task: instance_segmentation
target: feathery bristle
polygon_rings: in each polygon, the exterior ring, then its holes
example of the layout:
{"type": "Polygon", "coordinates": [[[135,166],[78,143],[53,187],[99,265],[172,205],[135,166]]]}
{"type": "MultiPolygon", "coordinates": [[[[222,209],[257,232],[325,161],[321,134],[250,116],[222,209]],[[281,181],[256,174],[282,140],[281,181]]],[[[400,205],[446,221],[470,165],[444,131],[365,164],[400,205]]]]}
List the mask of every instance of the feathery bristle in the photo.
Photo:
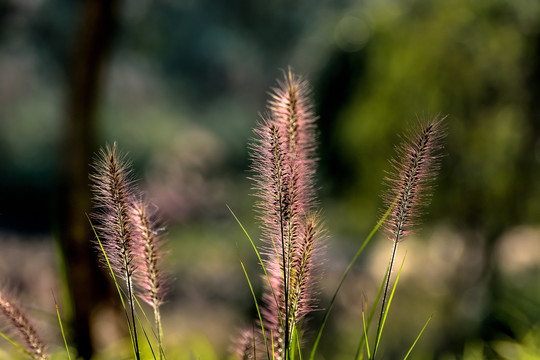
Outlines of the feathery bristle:
{"type": "Polygon", "coordinates": [[[46,347],[38,335],[34,327],[30,323],[28,319],[20,307],[15,302],[2,292],[0,292],[0,311],[8,320],[15,329],[20,333],[28,347],[25,349],[38,360],[45,360],[49,357],[46,350],[46,347]]]}
{"type": "Polygon", "coordinates": [[[303,228],[297,246],[294,252],[295,256],[293,265],[294,269],[293,273],[294,275],[291,279],[291,309],[297,322],[303,319],[314,307],[313,300],[314,290],[315,286],[314,282],[315,260],[318,259],[318,255],[323,237],[323,231],[320,223],[320,219],[318,213],[313,213],[308,215],[303,223],[303,228]]]}
{"type": "Polygon", "coordinates": [[[428,204],[431,196],[430,185],[439,168],[439,151],[442,147],[441,141],[444,136],[441,124],[445,117],[434,119],[422,127],[418,133],[410,137],[397,148],[397,157],[391,161],[395,172],[393,176],[386,179],[390,190],[384,197],[386,207],[394,206],[384,226],[388,237],[393,241],[402,241],[414,228],[421,213],[421,208],[428,204]]]}
{"type": "Polygon", "coordinates": [[[238,359],[245,360],[256,360],[258,355],[257,351],[261,352],[264,348],[264,344],[258,344],[261,340],[260,336],[260,330],[258,331],[254,329],[249,329],[245,328],[238,337],[232,350],[232,352],[238,359]]]}
{"type": "Polygon", "coordinates": [[[161,230],[149,212],[147,204],[143,200],[138,200],[133,203],[131,216],[134,226],[133,236],[135,240],[134,253],[135,257],[134,260],[137,265],[137,271],[135,275],[139,289],[139,295],[143,300],[155,309],[159,307],[163,302],[166,290],[164,286],[163,275],[158,265],[160,258],[161,230]]]}
{"type": "Polygon", "coordinates": [[[287,155],[296,166],[299,179],[298,200],[303,202],[306,213],[310,211],[315,204],[314,178],[316,167],[315,149],[316,150],[315,122],[317,118],[314,114],[311,98],[311,90],[307,81],[296,75],[290,69],[284,75],[284,80],[278,80],[278,86],[272,89],[270,94],[271,98],[268,103],[268,107],[272,114],[273,119],[277,125],[282,135],[284,143],[284,149],[287,155]]]}
{"type": "Polygon", "coordinates": [[[262,311],[263,322],[276,359],[286,358],[293,330],[308,312],[312,310],[314,256],[319,248],[320,231],[316,217],[311,214],[316,203],[313,181],[316,164],[315,153],[315,117],[312,112],[307,83],[289,71],[284,80],[278,83],[278,88],[274,89],[269,104],[270,114],[266,116],[255,131],[258,138],[251,147],[252,153],[254,177],[254,188],[259,199],[256,205],[262,223],[263,237],[266,247],[262,252],[265,256],[264,264],[268,274],[263,297],[265,305],[262,311]]]}
{"type": "Polygon", "coordinates": [[[130,209],[133,193],[132,184],[129,178],[130,174],[129,165],[122,154],[117,153],[116,143],[111,147],[107,146],[105,150],[101,149],[95,162],[94,167],[95,171],[90,177],[93,182],[92,188],[96,210],[94,215],[98,222],[96,227],[105,251],[112,267],[118,275],[125,280],[133,274],[133,227],[130,209]]]}

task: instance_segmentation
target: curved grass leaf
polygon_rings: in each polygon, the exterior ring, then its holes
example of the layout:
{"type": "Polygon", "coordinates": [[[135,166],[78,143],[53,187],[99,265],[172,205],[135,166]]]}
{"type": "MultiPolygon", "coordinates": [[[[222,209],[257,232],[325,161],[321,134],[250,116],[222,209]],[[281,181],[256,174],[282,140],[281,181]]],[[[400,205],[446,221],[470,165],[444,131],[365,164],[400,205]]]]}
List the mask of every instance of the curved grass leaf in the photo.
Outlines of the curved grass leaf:
{"type": "MultiPolygon", "coordinates": [[[[386,320],[392,301],[399,279],[404,264],[405,258],[406,257],[404,257],[401,265],[399,270],[390,295],[386,309],[381,309],[383,312],[382,320],[379,331],[378,330],[377,335],[375,347],[373,353],[373,358],[375,358],[376,352],[377,352],[380,340],[384,327],[386,320]]],[[[390,274],[389,272],[389,276],[390,278],[390,274]]]]}
{"type": "Polygon", "coordinates": [[[267,342],[267,338],[265,334],[265,331],[262,316],[252,285],[242,260],[239,260],[249,286],[256,308],[260,323],[264,341],[266,347],[267,355],[270,359],[270,353],[267,342]]]}
{"type": "Polygon", "coordinates": [[[417,342],[426,328],[431,319],[432,319],[433,315],[431,315],[428,319],[418,335],[404,358],[404,360],[406,360],[412,351],[417,342]]]}
{"type": "Polygon", "coordinates": [[[395,202],[388,209],[374,227],[365,239],[361,246],[347,267],[341,278],[335,291],[333,295],[329,305],[325,312],[323,319],[322,324],[317,335],[315,342],[310,355],[309,360],[313,360],[323,331],[329,316],[341,287],[353,266],[357,260],[360,255],[384,222],[389,215],[392,210],[394,206],[395,202]]]}
{"type": "MultiPolygon", "coordinates": [[[[106,261],[107,265],[112,277],[121,301],[122,306],[125,314],[131,341],[132,343],[132,348],[135,356],[138,360],[138,349],[136,346],[136,342],[134,336],[134,334],[131,323],[129,320],[128,312],[126,308],[121,289],[116,279],[113,269],[99,237],[95,228],[92,223],[90,217],[86,214],[87,217],[93,232],[106,261]]],[[[135,324],[132,325],[135,326],[135,324]]]]}
{"type": "MultiPolygon", "coordinates": [[[[367,324],[366,332],[368,332],[374,315],[376,311],[377,305],[378,304],[383,292],[384,286],[385,285],[388,274],[388,272],[389,266],[388,266],[383,279],[380,286],[379,287],[375,300],[373,303],[368,317],[367,324]]],[[[362,337],[357,348],[357,350],[356,354],[354,358],[357,359],[361,359],[360,355],[362,354],[361,351],[364,344],[364,337],[362,337]]]]}
{"type": "Polygon", "coordinates": [[[66,350],[67,355],[69,360],[71,360],[71,358],[64,330],[63,325],[60,314],[58,305],[53,293],[53,297],[55,302],[56,311],[58,319],[61,332],[63,340],[66,350]]]}
{"type": "Polygon", "coordinates": [[[34,355],[27,351],[24,347],[14,340],[2,332],[0,332],[0,336],[2,337],[25,354],[32,358],[33,359],[37,360],[37,359],[34,355]]]}

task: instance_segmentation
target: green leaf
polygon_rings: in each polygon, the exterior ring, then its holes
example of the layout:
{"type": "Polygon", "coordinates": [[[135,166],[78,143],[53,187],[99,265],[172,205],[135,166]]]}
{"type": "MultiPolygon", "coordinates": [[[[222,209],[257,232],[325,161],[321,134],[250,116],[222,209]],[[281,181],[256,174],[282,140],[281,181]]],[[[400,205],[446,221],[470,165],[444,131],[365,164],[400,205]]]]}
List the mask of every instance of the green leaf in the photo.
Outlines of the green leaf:
{"type": "Polygon", "coordinates": [[[58,305],[53,293],[53,297],[55,302],[56,311],[58,319],[61,332],[64,343],[66,349],[67,355],[69,360],[71,360],[71,358],[64,330],[60,314],[58,305]]]}
{"type": "Polygon", "coordinates": [[[393,298],[402,270],[404,264],[405,258],[406,257],[404,257],[392,289],[386,308],[384,311],[381,325],[377,335],[377,342],[373,353],[373,357],[375,357],[384,327],[387,317],[393,298]]]}
{"type": "Polygon", "coordinates": [[[395,201],[388,209],[369,234],[365,239],[363,243],[351,261],[348,265],[339,282],[337,287],[333,295],[329,305],[325,312],[321,326],[318,333],[313,347],[310,355],[309,360],[313,360],[320,341],[321,336],[326,324],[329,316],[341,287],[350,271],[360,255],[389,215],[394,206],[395,201]]]}
{"type": "Polygon", "coordinates": [[[2,337],[13,345],[21,351],[30,357],[35,360],[37,360],[35,356],[29,352],[21,345],[19,343],[12,339],[4,333],[2,332],[0,332],[0,336],[2,337]]]}
{"type": "Polygon", "coordinates": [[[240,260],[241,265],[246,278],[253,298],[256,308],[259,319],[261,326],[262,333],[264,340],[268,357],[270,357],[270,352],[268,346],[267,339],[265,334],[265,330],[262,317],[256,296],[253,289],[252,285],[246,270],[243,262],[240,260]]]}
{"type": "Polygon", "coordinates": [[[406,360],[416,344],[419,339],[426,328],[431,319],[432,319],[433,315],[431,315],[428,319],[425,324],[416,338],[414,342],[411,346],[409,350],[404,358],[404,360],[406,360]]]}
{"type": "MultiPolygon", "coordinates": [[[[365,320],[365,314],[366,313],[362,312],[362,318],[364,330],[364,337],[365,339],[367,352],[368,358],[369,359],[371,358],[369,348],[369,344],[367,334],[367,328],[365,320]]],[[[357,358],[358,358],[358,356],[354,357],[357,358]]]]}
{"type": "MultiPolygon", "coordinates": [[[[128,312],[126,308],[121,289],[116,279],[116,277],[105,250],[95,228],[92,223],[90,217],[86,214],[91,227],[94,234],[104,257],[106,261],[107,265],[112,277],[121,301],[122,306],[125,314],[133,350],[136,358],[138,358],[138,349],[136,345],[136,340],[134,336],[134,332],[130,320],[129,322],[129,317],[128,312]]],[[[135,325],[133,323],[133,328],[135,325]]]]}

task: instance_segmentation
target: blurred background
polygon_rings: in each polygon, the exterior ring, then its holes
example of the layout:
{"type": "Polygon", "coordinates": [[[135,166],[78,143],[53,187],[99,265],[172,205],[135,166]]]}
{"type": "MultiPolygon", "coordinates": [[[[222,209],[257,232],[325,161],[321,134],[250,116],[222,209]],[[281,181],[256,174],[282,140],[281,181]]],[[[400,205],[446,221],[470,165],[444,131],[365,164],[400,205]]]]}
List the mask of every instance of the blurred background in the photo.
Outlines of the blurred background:
{"type": "MultiPolygon", "coordinates": [[[[171,359],[225,359],[239,330],[256,316],[254,306],[239,260],[243,259],[257,291],[261,291],[260,268],[249,242],[225,205],[229,205],[255,240],[259,235],[250,188],[248,148],[259,113],[264,112],[269,90],[288,66],[311,82],[319,130],[319,194],[328,233],[317,306],[324,309],[349,261],[381,214],[382,181],[399,138],[423,118],[448,114],[446,146],[441,173],[419,232],[399,245],[398,261],[408,254],[381,344],[384,359],[402,358],[431,314],[433,318],[413,352],[414,359],[511,359],[540,357],[540,303],[540,1],[523,0],[319,0],[221,1],[199,0],[3,0],[0,7],[0,282],[18,296],[53,351],[62,351],[54,304],[59,301],[70,343],[83,358],[117,359],[126,349],[125,324],[107,274],[98,268],[87,213],[91,211],[88,174],[96,149],[115,140],[132,161],[137,182],[167,223],[167,255],[163,262],[171,280],[168,301],[163,308],[167,356],[171,359]]],[[[382,280],[393,244],[378,234],[347,278],[322,339],[318,359],[352,359],[362,334],[362,310],[365,300],[370,305],[382,280]]],[[[316,311],[309,323],[307,350],[321,322],[322,311],[316,311]]],[[[12,348],[4,341],[0,355],[8,359],[12,348]]]]}

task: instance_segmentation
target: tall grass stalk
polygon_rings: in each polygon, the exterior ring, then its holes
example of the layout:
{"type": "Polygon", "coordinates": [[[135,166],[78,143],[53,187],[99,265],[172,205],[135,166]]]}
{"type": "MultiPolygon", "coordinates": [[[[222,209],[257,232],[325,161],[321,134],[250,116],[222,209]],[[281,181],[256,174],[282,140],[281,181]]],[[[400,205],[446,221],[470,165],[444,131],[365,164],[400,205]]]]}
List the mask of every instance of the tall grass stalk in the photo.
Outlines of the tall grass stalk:
{"type": "MultiPolygon", "coordinates": [[[[335,290],[333,294],[329,304],[325,311],[323,318],[322,323],[320,327],[309,358],[310,360],[314,359],[321,337],[338,294],[344,282],[355,263],[366,247],[382,225],[392,210],[395,204],[392,204],[370,232],[363,242],[353,258],[348,265],[346,269],[341,277],[335,290]]],[[[371,320],[372,313],[370,317],[371,320]]],[[[369,325],[369,319],[368,322],[369,325]]]]}
{"type": "Polygon", "coordinates": [[[385,284],[373,353],[373,358],[375,358],[388,308],[385,308],[393,265],[398,244],[406,238],[413,230],[421,214],[421,208],[428,204],[431,196],[431,184],[439,168],[439,156],[438,152],[442,147],[441,143],[444,133],[441,128],[444,117],[436,117],[421,127],[417,133],[411,135],[396,148],[397,157],[391,160],[395,172],[385,180],[390,188],[384,199],[387,205],[396,202],[384,225],[387,236],[393,243],[393,248],[385,284]]]}
{"type": "Polygon", "coordinates": [[[134,239],[133,235],[134,227],[130,212],[133,193],[132,192],[129,165],[125,159],[125,155],[118,154],[115,142],[112,147],[107,146],[105,150],[101,150],[94,164],[95,172],[90,176],[93,183],[92,189],[94,194],[94,200],[97,208],[95,214],[99,222],[97,228],[101,238],[103,247],[113,269],[126,282],[127,296],[131,319],[131,324],[133,331],[132,335],[136,359],[140,360],[140,356],[135,317],[134,296],[134,282],[133,275],[135,268],[133,261],[134,253],[134,239]]]}
{"type": "Polygon", "coordinates": [[[314,126],[315,117],[312,112],[309,88],[306,82],[289,70],[271,93],[271,99],[268,104],[269,112],[255,130],[257,138],[252,146],[253,172],[254,188],[259,199],[256,206],[262,223],[263,237],[265,244],[263,265],[267,274],[263,298],[265,306],[262,310],[263,326],[271,336],[272,351],[275,358],[289,360],[294,357],[299,323],[313,309],[314,275],[314,260],[323,237],[318,214],[315,210],[316,200],[314,196],[313,178],[316,161],[314,154],[315,149],[314,126]]]}
{"type": "Polygon", "coordinates": [[[124,155],[119,153],[115,142],[112,147],[108,146],[100,151],[94,164],[94,173],[90,175],[96,208],[94,216],[98,222],[96,238],[105,263],[110,269],[114,279],[116,275],[125,280],[130,317],[128,324],[132,338],[136,359],[140,360],[135,305],[135,290],[139,294],[140,298],[152,307],[154,314],[154,324],[160,359],[164,358],[163,343],[163,333],[160,309],[166,292],[164,277],[159,265],[162,255],[161,249],[162,235],[162,230],[155,219],[154,214],[150,213],[148,204],[143,200],[130,178],[130,166],[124,155]]]}
{"type": "Polygon", "coordinates": [[[71,357],[68,345],[66,338],[64,329],[62,321],[58,304],[53,293],[53,296],[55,304],[56,312],[62,337],[66,351],[66,355],[67,353],[68,360],[71,360],[71,357]]]}
{"type": "Polygon", "coordinates": [[[135,346],[132,325],[128,311],[125,304],[124,297],[124,293],[121,288],[116,278],[115,271],[112,266],[106,251],[94,225],[93,226],[92,222],[89,216],[88,219],[95,236],[96,242],[99,248],[100,253],[103,257],[104,262],[105,266],[109,271],[113,280],[116,289],[125,315],[130,337],[132,344],[132,348],[134,352],[134,356],[136,356],[136,348],[135,346]]]}
{"type": "Polygon", "coordinates": [[[161,231],[153,218],[149,213],[147,204],[141,200],[133,201],[132,212],[132,216],[135,227],[134,233],[136,238],[136,252],[135,261],[137,264],[137,270],[135,276],[139,285],[139,294],[142,299],[152,307],[154,313],[155,329],[159,349],[160,359],[163,359],[163,332],[161,318],[160,307],[164,301],[165,292],[163,276],[158,264],[160,260],[160,249],[161,231]]]}

